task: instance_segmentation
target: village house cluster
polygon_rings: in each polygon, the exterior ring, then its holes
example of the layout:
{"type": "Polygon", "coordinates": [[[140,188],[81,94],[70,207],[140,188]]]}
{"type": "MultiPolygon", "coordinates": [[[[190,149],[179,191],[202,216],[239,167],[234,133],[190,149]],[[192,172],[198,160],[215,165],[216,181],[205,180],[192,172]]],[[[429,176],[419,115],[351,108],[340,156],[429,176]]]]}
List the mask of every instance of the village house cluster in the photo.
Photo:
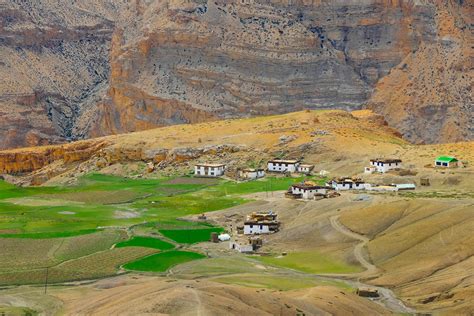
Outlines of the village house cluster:
{"type": "MultiPolygon", "coordinates": [[[[308,180],[293,184],[288,189],[284,196],[294,199],[317,200],[339,196],[341,191],[363,191],[394,192],[404,190],[413,190],[417,187],[414,183],[390,184],[377,184],[369,183],[358,177],[338,177],[330,180],[322,185],[308,180]]],[[[214,232],[210,239],[214,242],[229,241],[229,248],[242,253],[252,253],[262,247],[264,241],[263,236],[280,231],[281,224],[276,213],[272,211],[265,212],[254,212],[247,215],[242,225],[236,227],[236,233],[232,236],[225,233],[218,235],[214,232]]],[[[285,174],[301,174],[310,175],[315,165],[301,163],[297,160],[274,159],[267,162],[267,170],[260,168],[245,168],[237,169],[237,178],[247,180],[254,180],[265,177],[266,172],[285,174]]],[[[378,173],[382,174],[392,171],[399,171],[402,167],[402,159],[392,159],[378,158],[369,160],[370,165],[364,169],[364,173],[369,174],[378,173]]],[[[224,175],[226,168],[226,164],[196,164],[194,172],[196,176],[209,177],[219,177],[224,175]]],[[[445,168],[452,168],[459,167],[460,163],[455,157],[445,156],[440,156],[435,159],[434,167],[445,168]]],[[[430,182],[427,177],[420,177],[420,185],[429,186],[430,182]]],[[[377,295],[362,290],[358,295],[377,295]]],[[[200,219],[205,220],[205,216],[201,214],[200,219]]]]}
{"type": "MultiPolygon", "coordinates": [[[[236,174],[236,178],[243,180],[254,180],[265,177],[267,172],[286,174],[297,173],[308,175],[313,171],[315,165],[307,164],[303,164],[298,160],[287,160],[275,159],[267,162],[267,169],[261,168],[238,168],[236,174]]],[[[198,177],[220,177],[225,175],[227,168],[226,164],[208,163],[204,163],[200,164],[196,164],[194,168],[194,175],[198,177]]]]}
{"type": "Polygon", "coordinates": [[[237,227],[237,233],[233,240],[229,244],[229,248],[244,253],[254,252],[263,245],[263,240],[262,235],[271,234],[278,232],[281,224],[279,220],[277,220],[277,214],[272,211],[268,211],[266,212],[254,212],[247,215],[243,225],[237,227]]]}

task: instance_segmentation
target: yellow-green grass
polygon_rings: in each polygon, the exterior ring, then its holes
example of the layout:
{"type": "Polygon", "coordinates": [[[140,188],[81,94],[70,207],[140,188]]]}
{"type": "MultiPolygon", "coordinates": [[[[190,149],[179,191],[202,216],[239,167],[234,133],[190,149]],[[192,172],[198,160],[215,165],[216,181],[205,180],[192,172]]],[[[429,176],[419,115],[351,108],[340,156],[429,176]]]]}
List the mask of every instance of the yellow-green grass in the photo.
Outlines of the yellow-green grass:
{"type": "Polygon", "coordinates": [[[5,316],[33,316],[38,315],[38,312],[26,307],[5,306],[0,305],[0,315],[5,316]]]}
{"type": "Polygon", "coordinates": [[[46,268],[40,268],[28,270],[0,272],[0,285],[44,284],[46,277],[48,271],[48,283],[58,283],[101,278],[116,275],[120,266],[128,262],[151,255],[158,250],[141,247],[125,247],[123,248],[118,248],[97,252],[93,254],[75,259],[50,267],[47,272],[46,268]]]}
{"type": "MultiPolygon", "coordinates": [[[[150,221],[160,225],[170,225],[179,227],[192,226],[192,224],[176,219],[184,216],[208,212],[233,207],[248,201],[239,195],[262,191],[285,189],[291,184],[304,178],[276,178],[270,177],[261,180],[242,183],[214,179],[210,182],[197,181],[193,178],[159,179],[133,179],[97,174],[91,174],[81,178],[76,186],[36,187],[22,188],[0,181],[0,237],[22,237],[33,238],[62,237],[89,232],[100,227],[114,226],[127,227],[150,221]],[[117,213],[128,213],[134,213],[134,216],[117,216],[117,213]]],[[[315,179],[320,182],[325,179],[315,179]]]]}
{"type": "Polygon", "coordinates": [[[165,272],[170,268],[176,265],[194,260],[202,259],[207,257],[201,254],[193,252],[172,250],[173,251],[169,251],[156,254],[125,264],[123,267],[128,270],[131,270],[147,272],[165,272]]]}
{"type": "Polygon", "coordinates": [[[156,249],[161,250],[169,250],[174,248],[176,247],[172,244],[156,238],[150,237],[136,236],[129,239],[129,240],[118,243],[114,246],[117,248],[126,247],[133,247],[131,246],[140,247],[144,247],[156,249]]]}
{"type": "Polygon", "coordinates": [[[351,273],[359,272],[363,269],[357,266],[351,265],[331,257],[326,254],[322,254],[316,251],[308,251],[306,252],[297,252],[289,253],[288,255],[275,257],[265,256],[258,257],[257,259],[266,264],[279,267],[288,268],[304,272],[316,274],[328,274],[351,273]]]}
{"type": "Polygon", "coordinates": [[[121,189],[123,190],[111,191],[104,191],[106,190],[96,191],[72,192],[66,193],[42,195],[38,197],[46,199],[44,200],[63,201],[64,206],[65,201],[69,201],[76,202],[92,204],[118,204],[130,202],[139,198],[146,196],[147,194],[128,189],[121,189]]]}
{"type": "Polygon", "coordinates": [[[213,279],[213,281],[228,284],[235,284],[248,287],[263,288],[279,290],[283,291],[314,287],[317,286],[334,286],[346,289],[351,289],[351,287],[345,283],[336,281],[312,279],[293,276],[276,276],[256,274],[249,275],[225,276],[213,279]]]}
{"type": "Polygon", "coordinates": [[[173,269],[174,274],[179,275],[185,278],[208,277],[222,276],[232,274],[257,273],[261,273],[266,270],[259,268],[260,264],[255,264],[253,261],[241,256],[233,256],[231,257],[217,257],[211,258],[201,261],[194,261],[183,264],[173,269]]]}
{"type": "Polygon", "coordinates": [[[109,249],[114,244],[126,239],[126,233],[123,231],[115,231],[109,230],[81,236],[62,238],[35,239],[17,238],[0,238],[0,247],[1,251],[0,262],[0,271],[22,270],[27,269],[41,268],[56,265],[64,261],[92,254],[96,252],[109,249]]]}

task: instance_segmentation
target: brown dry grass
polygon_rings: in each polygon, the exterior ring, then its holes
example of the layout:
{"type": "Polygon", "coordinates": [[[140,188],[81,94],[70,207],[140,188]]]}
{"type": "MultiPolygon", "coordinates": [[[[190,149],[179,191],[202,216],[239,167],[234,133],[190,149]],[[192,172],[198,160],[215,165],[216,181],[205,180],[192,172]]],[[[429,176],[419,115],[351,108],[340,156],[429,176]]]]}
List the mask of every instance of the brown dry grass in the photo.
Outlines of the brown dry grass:
{"type": "Polygon", "coordinates": [[[385,272],[370,282],[393,287],[411,304],[422,310],[431,310],[440,308],[461,311],[467,308],[472,308],[472,303],[465,298],[474,291],[474,265],[472,259],[474,252],[474,217],[472,200],[447,201],[415,199],[417,200],[400,200],[390,203],[352,210],[341,215],[341,222],[356,232],[369,235],[372,239],[368,245],[369,254],[374,263],[385,272]]]}

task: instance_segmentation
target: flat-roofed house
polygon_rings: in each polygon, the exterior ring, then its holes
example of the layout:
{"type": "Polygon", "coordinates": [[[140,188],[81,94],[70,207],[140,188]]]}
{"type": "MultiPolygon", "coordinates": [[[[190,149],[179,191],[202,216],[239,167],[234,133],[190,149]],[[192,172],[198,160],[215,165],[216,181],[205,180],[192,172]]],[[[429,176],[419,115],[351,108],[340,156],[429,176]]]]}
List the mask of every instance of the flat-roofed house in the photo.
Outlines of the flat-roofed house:
{"type": "Polygon", "coordinates": [[[303,182],[305,183],[300,183],[292,185],[290,188],[291,194],[296,197],[300,197],[304,199],[312,199],[316,196],[326,196],[329,190],[334,190],[332,187],[328,186],[323,186],[317,185],[311,182],[303,182]]]}
{"type": "Polygon", "coordinates": [[[300,164],[299,166],[298,164],[297,171],[300,173],[306,174],[310,174],[314,168],[314,165],[306,164],[300,164]]]}
{"type": "Polygon", "coordinates": [[[299,160],[286,160],[274,159],[267,162],[267,168],[269,172],[277,172],[284,173],[289,172],[293,173],[296,172],[299,164],[299,160]]]}
{"type": "Polygon", "coordinates": [[[239,178],[243,179],[252,180],[261,178],[265,177],[265,173],[264,169],[244,168],[246,169],[243,169],[239,170],[239,178]]]}
{"type": "Polygon", "coordinates": [[[362,179],[346,177],[341,177],[343,178],[334,179],[327,183],[327,184],[333,188],[338,191],[343,190],[363,190],[368,189],[366,188],[370,186],[370,184],[365,183],[362,179]]]}
{"type": "Polygon", "coordinates": [[[390,170],[396,169],[400,169],[402,165],[402,160],[400,159],[390,159],[378,158],[376,159],[371,159],[370,161],[370,165],[371,167],[366,168],[365,171],[367,173],[371,170],[373,170],[377,172],[384,173],[390,170]]]}
{"type": "Polygon", "coordinates": [[[252,213],[248,215],[246,221],[244,222],[244,226],[243,233],[246,235],[250,235],[267,234],[272,233],[278,231],[280,226],[280,222],[276,219],[278,215],[270,211],[265,213],[261,212],[262,213],[252,213]]]}
{"type": "Polygon", "coordinates": [[[225,164],[196,164],[195,167],[194,172],[195,176],[204,177],[219,177],[223,175],[224,175],[225,169],[225,164]]]}
{"type": "Polygon", "coordinates": [[[254,251],[253,245],[250,243],[247,244],[245,243],[235,241],[231,241],[229,244],[229,248],[237,251],[243,253],[250,253],[254,251]]]}
{"type": "Polygon", "coordinates": [[[260,234],[269,234],[278,231],[280,224],[279,222],[273,221],[248,221],[244,222],[244,233],[245,235],[260,234]]]}
{"type": "Polygon", "coordinates": [[[449,168],[458,167],[458,162],[459,162],[455,157],[447,156],[438,156],[435,161],[435,165],[436,167],[440,167],[449,168]]]}

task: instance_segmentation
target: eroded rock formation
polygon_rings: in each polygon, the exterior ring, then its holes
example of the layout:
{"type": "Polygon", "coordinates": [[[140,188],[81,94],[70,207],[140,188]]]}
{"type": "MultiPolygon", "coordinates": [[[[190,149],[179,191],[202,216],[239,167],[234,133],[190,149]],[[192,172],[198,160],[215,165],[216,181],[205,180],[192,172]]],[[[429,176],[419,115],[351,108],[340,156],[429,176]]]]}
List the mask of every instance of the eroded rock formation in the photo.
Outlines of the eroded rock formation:
{"type": "Polygon", "coordinates": [[[308,108],[331,108],[358,109],[368,104],[372,109],[385,115],[387,121],[401,130],[407,139],[417,142],[453,141],[473,138],[471,47],[469,40],[471,28],[472,4],[466,1],[444,0],[409,1],[367,0],[336,1],[330,0],[180,0],[128,1],[94,0],[65,2],[3,0],[0,6],[2,40],[0,44],[2,59],[0,71],[4,80],[0,87],[0,134],[0,148],[38,144],[146,129],[163,125],[200,122],[221,118],[281,113],[308,108]]]}

